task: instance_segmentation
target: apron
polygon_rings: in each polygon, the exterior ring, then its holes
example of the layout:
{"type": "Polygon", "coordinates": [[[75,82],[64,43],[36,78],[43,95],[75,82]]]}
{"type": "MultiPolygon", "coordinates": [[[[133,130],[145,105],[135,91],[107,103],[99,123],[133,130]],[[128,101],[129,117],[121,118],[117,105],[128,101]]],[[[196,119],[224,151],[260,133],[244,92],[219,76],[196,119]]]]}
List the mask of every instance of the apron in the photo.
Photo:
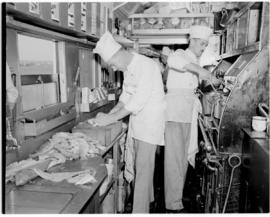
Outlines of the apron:
{"type": "Polygon", "coordinates": [[[195,94],[193,89],[186,89],[181,88],[177,89],[168,89],[168,92],[165,98],[167,103],[166,121],[169,121],[185,123],[191,123],[191,131],[188,149],[188,161],[192,167],[195,167],[195,156],[198,151],[198,121],[197,123],[198,114],[202,112],[202,107],[200,102],[198,98],[195,94]]]}

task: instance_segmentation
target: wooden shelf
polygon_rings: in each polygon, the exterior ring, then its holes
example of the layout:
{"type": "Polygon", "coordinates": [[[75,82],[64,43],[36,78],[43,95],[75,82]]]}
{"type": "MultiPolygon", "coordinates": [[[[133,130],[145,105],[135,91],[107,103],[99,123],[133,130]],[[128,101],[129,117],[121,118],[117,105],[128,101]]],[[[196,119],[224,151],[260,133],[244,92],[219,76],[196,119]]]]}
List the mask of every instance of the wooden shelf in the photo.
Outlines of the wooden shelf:
{"type": "Polygon", "coordinates": [[[229,25],[233,23],[241,16],[250,8],[257,3],[255,2],[250,2],[245,6],[247,7],[245,7],[238,12],[234,17],[227,25],[229,25]]]}
{"type": "Polygon", "coordinates": [[[91,35],[81,32],[68,28],[60,26],[59,24],[53,21],[47,21],[35,16],[28,14],[25,13],[15,9],[8,5],[6,5],[6,11],[7,15],[11,16],[16,20],[39,27],[44,28],[44,29],[54,31],[63,34],[68,35],[73,37],[86,39],[92,42],[97,42],[99,38],[97,36],[91,35]]]}
{"type": "Polygon", "coordinates": [[[244,53],[248,53],[254,51],[256,51],[260,49],[260,42],[256,42],[255,44],[247,46],[247,47],[233,51],[233,52],[222,54],[218,60],[228,58],[235,56],[240,55],[244,53]]]}
{"type": "Polygon", "coordinates": [[[75,109],[73,110],[71,110],[70,113],[64,115],[60,115],[57,117],[50,120],[45,119],[39,121],[33,120],[33,122],[29,123],[23,123],[24,129],[24,135],[27,136],[38,136],[55,128],[70,121],[75,119],[76,115],[76,113],[75,109]]]}

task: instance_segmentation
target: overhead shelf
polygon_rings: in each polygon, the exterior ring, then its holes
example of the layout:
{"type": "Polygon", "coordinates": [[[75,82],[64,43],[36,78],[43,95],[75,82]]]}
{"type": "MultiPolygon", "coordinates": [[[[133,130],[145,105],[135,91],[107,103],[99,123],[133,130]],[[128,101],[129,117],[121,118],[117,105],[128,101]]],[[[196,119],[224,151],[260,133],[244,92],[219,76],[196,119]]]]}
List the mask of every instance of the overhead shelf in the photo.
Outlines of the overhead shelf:
{"type": "Polygon", "coordinates": [[[188,44],[188,39],[189,29],[191,25],[196,24],[207,24],[211,27],[213,27],[214,21],[214,13],[174,13],[172,14],[135,14],[128,17],[131,19],[131,38],[135,40],[140,44],[188,44]]]}
{"type": "Polygon", "coordinates": [[[128,17],[131,18],[173,18],[175,17],[180,18],[184,18],[205,17],[214,17],[214,14],[212,13],[180,13],[182,14],[177,13],[174,13],[170,14],[134,14],[128,17]]]}
{"type": "Polygon", "coordinates": [[[132,35],[155,35],[153,36],[158,35],[184,35],[189,34],[189,29],[134,29],[132,33],[134,34],[132,35]]]}
{"type": "Polygon", "coordinates": [[[8,5],[6,5],[6,11],[7,15],[11,16],[16,20],[35,26],[43,28],[63,34],[74,37],[86,39],[92,42],[97,42],[99,38],[96,36],[77,31],[69,28],[63,27],[52,21],[47,21],[35,16],[19,11],[8,5]]]}
{"type": "Polygon", "coordinates": [[[133,35],[131,38],[135,41],[136,41],[141,45],[155,44],[160,45],[180,44],[188,44],[188,38],[187,34],[185,35],[181,34],[183,35],[133,35]]]}

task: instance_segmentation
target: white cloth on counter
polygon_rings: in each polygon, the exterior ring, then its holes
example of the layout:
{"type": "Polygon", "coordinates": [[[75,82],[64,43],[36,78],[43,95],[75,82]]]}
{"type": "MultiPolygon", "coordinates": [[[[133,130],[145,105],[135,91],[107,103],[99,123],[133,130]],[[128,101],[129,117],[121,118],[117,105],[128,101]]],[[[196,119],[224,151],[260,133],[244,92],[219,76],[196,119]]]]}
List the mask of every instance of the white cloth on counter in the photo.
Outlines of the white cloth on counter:
{"type": "Polygon", "coordinates": [[[36,174],[46,180],[49,180],[55,182],[60,182],[64,180],[67,180],[67,182],[72,183],[73,183],[76,185],[82,185],[88,183],[94,183],[98,181],[95,178],[96,171],[92,168],[91,169],[73,172],[57,172],[53,173],[43,172],[42,170],[35,168],[33,169],[36,174]]]}
{"type": "Polygon", "coordinates": [[[166,105],[161,73],[157,63],[151,59],[133,52],[134,57],[124,73],[124,77],[123,90],[119,100],[124,103],[125,109],[131,112],[130,119],[130,129],[133,133],[133,138],[155,145],[164,145],[165,114],[166,105]]]}
{"type": "Polygon", "coordinates": [[[6,85],[7,101],[10,103],[15,103],[18,97],[18,91],[14,85],[11,78],[11,74],[10,69],[7,63],[6,64],[6,85]]]}

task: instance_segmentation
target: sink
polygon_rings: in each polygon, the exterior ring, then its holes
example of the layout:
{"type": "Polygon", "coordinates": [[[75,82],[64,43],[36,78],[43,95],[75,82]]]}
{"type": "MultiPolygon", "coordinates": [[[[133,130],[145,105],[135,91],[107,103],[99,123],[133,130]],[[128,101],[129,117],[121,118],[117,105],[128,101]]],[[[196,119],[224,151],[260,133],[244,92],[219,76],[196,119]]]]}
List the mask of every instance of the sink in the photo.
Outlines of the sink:
{"type": "Polygon", "coordinates": [[[73,197],[73,193],[52,192],[24,190],[20,189],[12,189],[6,196],[5,212],[8,213],[22,214],[29,213],[33,214],[56,213],[54,214],[60,213],[66,207],[73,197]]]}

